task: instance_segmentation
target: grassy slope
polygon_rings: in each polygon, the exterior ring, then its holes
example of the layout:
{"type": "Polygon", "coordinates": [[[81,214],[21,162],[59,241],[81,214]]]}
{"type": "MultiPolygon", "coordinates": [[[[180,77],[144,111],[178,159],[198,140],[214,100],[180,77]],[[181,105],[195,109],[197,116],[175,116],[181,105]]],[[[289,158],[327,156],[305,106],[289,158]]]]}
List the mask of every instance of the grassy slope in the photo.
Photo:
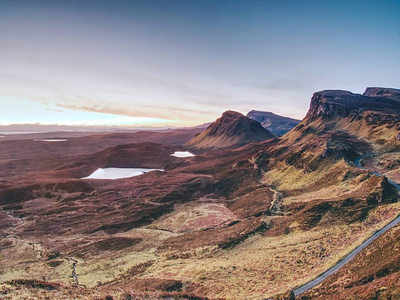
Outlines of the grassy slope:
{"type": "Polygon", "coordinates": [[[364,251],[360,253],[348,264],[342,269],[329,278],[319,286],[301,296],[300,299],[395,299],[399,299],[400,289],[400,256],[398,250],[400,246],[400,227],[396,226],[380,237],[369,246],[364,251]]]}

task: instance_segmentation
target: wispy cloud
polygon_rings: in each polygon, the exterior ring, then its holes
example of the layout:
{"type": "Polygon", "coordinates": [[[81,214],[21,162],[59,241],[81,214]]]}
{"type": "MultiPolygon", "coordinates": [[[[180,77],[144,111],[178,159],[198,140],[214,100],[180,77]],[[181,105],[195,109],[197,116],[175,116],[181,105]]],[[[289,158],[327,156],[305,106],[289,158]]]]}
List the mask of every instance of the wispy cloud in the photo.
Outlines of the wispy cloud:
{"type": "Polygon", "coordinates": [[[47,108],[46,109],[47,111],[58,112],[59,113],[63,113],[64,111],[59,109],[47,108]]]}

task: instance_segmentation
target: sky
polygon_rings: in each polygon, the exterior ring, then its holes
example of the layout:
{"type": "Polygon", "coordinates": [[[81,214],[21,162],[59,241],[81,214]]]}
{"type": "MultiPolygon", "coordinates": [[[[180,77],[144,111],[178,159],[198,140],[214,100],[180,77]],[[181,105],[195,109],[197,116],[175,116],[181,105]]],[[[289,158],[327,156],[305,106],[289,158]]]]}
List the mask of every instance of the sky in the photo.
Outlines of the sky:
{"type": "Polygon", "coordinates": [[[0,0],[0,125],[28,123],[81,125],[192,126],[215,120],[226,110],[235,110],[245,114],[251,110],[264,110],[295,118],[302,119],[308,110],[310,98],[314,92],[326,89],[341,89],[361,93],[369,86],[400,88],[400,1],[396,0],[346,0],[303,0],[299,1],[279,0],[92,0],[0,0]]]}

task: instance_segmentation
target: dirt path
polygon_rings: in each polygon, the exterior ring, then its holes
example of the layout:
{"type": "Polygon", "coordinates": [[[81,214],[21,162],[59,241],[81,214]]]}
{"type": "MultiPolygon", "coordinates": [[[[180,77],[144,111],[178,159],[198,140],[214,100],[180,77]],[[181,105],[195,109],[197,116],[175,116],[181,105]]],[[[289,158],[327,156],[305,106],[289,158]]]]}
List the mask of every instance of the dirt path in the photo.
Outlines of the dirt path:
{"type": "Polygon", "coordinates": [[[76,267],[78,263],[78,261],[72,258],[69,259],[72,261],[72,273],[71,277],[72,277],[75,284],[76,285],[78,286],[79,285],[78,276],[76,272],[76,267]]]}
{"type": "Polygon", "coordinates": [[[283,198],[281,193],[274,189],[273,188],[274,193],[273,200],[271,203],[269,210],[269,213],[272,215],[283,215],[283,213],[281,209],[283,202],[283,198]]]}
{"type": "MultiPolygon", "coordinates": [[[[379,156],[385,154],[400,154],[400,152],[389,152],[385,153],[381,153],[383,154],[375,153],[371,153],[365,154],[359,157],[355,162],[356,166],[364,170],[368,170],[362,165],[362,160],[367,157],[379,156]]],[[[389,179],[388,178],[388,182],[400,190],[400,184],[398,184],[389,179]]],[[[380,177],[384,176],[383,175],[377,172],[369,170],[371,173],[380,177]]]]}

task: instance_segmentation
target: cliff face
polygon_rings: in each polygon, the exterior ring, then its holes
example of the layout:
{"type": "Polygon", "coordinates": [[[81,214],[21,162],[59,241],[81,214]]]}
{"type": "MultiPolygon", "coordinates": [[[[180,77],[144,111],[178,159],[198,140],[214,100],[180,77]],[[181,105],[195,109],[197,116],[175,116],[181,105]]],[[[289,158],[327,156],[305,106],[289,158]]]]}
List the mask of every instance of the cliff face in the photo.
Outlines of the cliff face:
{"type": "Polygon", "coordinates": [[[314,93],[311,99],[309,111],[307,112],[306,119],[315,119],[320,118],[325,119],[337,115],[343,117],[347,117],[351,111],[351,107],[345,104],[351,104],[351,99],[354,99],[355,95],[351,93],[346,91],[334,90],[323,91],[314,93]],[[348,101],[340,101],[341,97],[348,101]]]}
{"type": "Polygon", "coordinates": [[[367,111],[382,115],[394,115],[400,118],[400,90],[377,88],[367,88],[366,92],[362,95],[340,90],[327,90],[315,93],[311,99],[310,108],[305,118],[309,120],[314,120],[318,118],[325,119],[337,116],[343,117],[345,118],[350,116],[355,117],[367,111]]]}
{"type": "Polygon", "coordinates": [[[261,126],[259,122],[252,120],[237,112],[231,111],[227,111],[218,119],[209,126],[205,131],[194,137],[185,145],[195,148],[223,148],[237,146],[241,146],[253,142],[261,141],[276,138],[276,136],[261,126]]]}
{"type": "Polygon", "coordinates": [[[266,129],[274,134],[278,136],[282,136],[293,128],[300,123],[300,120],[290,118],[274,114],[275,113],[261,111],[251,110],[246,116],[249,118],[259,122],[266,129]]]}
{"type": "Polygon", "coordinates": [[[400,90],[396,89],[389,88],[373,87],[368,87],[364,93],[363,94],[364,96],[371,97],[380,97],[393,99],[399,101],[400,101],[400,90]]]}
{"type": "MultiPolygon", "coordinates": [[[[337,140],[339,136],[341,144],[345,138],[347,147],[350,145],[354,153],[359,155],[363,153],[378,151],[400,151],[399,135],[400,131],[400,90],[384,88],[368,88],[363,95],[341,90],[326,90],[314,93],[311,99],[309,110],[302,122],[286,135],[283,138],[288,146],[296,143],[309,144],[318,137],[327,136],[331,136],[330,140],[337,140]],[[366,145],[362,147],[356,146],[359,142],[366,145]]],[[[335,147],[335,151],[340,148],[335,147]]]]}

